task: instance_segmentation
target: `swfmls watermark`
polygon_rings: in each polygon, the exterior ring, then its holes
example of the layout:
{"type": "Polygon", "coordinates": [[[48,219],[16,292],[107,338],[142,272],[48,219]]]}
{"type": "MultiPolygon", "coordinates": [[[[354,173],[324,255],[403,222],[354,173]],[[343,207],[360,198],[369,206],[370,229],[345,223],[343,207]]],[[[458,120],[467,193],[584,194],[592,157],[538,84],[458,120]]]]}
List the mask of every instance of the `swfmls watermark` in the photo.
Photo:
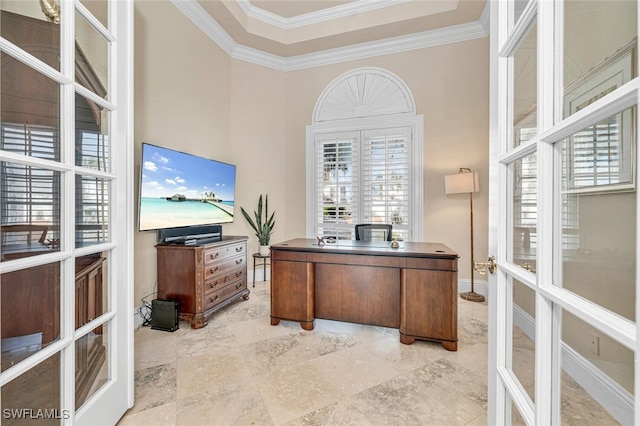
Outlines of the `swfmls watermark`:
{"type": "Polygon", "coordinates": [[[29,408],[6,408],[2,410],[2,417],[5,419],[12,419],[16,420],[21,419],[37,420],[39,419],[43,420],[48,419],[70,419],[70,410],[29,408]]]}

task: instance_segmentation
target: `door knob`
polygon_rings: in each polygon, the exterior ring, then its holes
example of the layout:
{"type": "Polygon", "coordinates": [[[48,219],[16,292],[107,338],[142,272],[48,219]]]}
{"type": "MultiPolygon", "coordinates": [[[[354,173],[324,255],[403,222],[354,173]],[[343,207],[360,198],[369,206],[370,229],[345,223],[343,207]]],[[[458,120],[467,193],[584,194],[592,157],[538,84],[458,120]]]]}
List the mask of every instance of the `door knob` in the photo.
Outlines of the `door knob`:
{"type": "Polygon", "coordinates": [[[497,267],[495,256],[490,256],[486,262],[481,262],[473,261],[473,269],[477,271],[480,275],[485,275],[488,270],[490,274],[494,275],[497,267]]]}

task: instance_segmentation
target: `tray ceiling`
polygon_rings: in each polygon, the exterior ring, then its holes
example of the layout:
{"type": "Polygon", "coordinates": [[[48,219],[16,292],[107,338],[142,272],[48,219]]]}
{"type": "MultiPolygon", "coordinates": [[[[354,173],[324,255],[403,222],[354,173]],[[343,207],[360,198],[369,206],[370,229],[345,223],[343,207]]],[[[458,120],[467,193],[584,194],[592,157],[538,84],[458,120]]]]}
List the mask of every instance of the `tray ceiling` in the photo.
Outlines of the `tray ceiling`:
{"type": "Polygon", "coordinates": [[[198,0],[199,4],[238,45],[284,58],[312,54],[333,49],[376,42],[446,29],[479,21],[487,0],[320,0],[198,0]]]}

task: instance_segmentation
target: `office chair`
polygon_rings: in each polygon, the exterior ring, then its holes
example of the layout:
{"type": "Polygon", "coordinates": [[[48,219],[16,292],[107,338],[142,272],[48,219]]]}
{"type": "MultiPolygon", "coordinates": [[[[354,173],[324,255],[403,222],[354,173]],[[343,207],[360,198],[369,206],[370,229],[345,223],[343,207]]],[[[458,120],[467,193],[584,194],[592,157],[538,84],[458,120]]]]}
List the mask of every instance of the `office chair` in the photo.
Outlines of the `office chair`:
{"type": "Polygon", "coordinates": [[[392,224],[356,224],[355,227],[356,240],[369,241],[375,240],[380,241],[392,241],[392,224]]]}

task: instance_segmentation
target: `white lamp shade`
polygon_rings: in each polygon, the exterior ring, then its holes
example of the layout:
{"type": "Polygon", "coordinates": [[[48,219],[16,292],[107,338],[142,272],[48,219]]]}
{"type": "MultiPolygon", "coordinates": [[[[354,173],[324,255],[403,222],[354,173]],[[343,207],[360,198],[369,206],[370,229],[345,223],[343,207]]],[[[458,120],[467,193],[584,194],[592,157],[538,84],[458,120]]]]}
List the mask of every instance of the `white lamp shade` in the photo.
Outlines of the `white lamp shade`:
{"type": "Polygon", "coordinates": [[[479,192],[479,177],[477,172],[467,172],[465,173],[461,173],[445,176],[445,193],[447,194],[468,193],[479,192]]]}

